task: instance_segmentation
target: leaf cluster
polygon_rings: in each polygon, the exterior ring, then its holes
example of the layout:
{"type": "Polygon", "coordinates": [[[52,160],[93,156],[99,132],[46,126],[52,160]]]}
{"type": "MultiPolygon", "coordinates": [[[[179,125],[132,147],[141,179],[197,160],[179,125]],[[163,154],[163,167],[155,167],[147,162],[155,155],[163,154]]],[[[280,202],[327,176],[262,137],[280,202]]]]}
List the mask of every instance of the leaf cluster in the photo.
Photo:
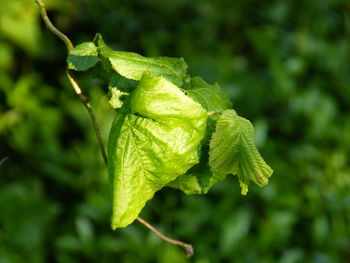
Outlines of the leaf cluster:
{"type": "Polygon", "coordinates": [[[205,194],[216,183],[223,180],[227,174],[238,175],[242,195],[247,195],[249,182],[252,181],[260,186],[266,185],[273,170],[267,165],[259,153],[254,143],[254,129],[249,121],[236,114],[228,97],[223,92],[218,84],[211,85],[199,77],[191,77],[187,72],[188,67],[183,58],[157,57],[145,57],[134,52],[115,51],[107,46],[98,33],[92,42],[84,42],[70,51],[67,60],[69,70],[86,71],[96,65],[100,66],[109,80],[110,104],[117,112],[110,131],[108,146],[108,166],[113,203],[112,228],[125,227],[134,221],[148,200],[152,199],[155,193],[164,187],[177,188],[187,194],[205,194]]]}

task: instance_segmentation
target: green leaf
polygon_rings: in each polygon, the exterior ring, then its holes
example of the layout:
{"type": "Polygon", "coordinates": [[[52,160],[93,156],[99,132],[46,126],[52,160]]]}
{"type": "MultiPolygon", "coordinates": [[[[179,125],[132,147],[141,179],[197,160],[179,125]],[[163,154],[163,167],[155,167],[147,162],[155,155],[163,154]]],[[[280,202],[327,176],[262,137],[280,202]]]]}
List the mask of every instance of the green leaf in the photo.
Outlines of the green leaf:
{"type": "Polygon", "coordinates": [[[90,68],[92,67],[99,61],[97,48],[94,44],[93,42],[85,42],[75,46],[71,51],[70,50],[67,58],[68,68],[71,69],[78,71],[85,71],[90,68]]]}
{"type": "Polygon", "coordinates": [[[168,80],[179,86],[181,86],[184,78],[186,77],[187,65],[183,58],[157,57],[145,57],[133,52],[118,51],[114,51],[104,44],[102,37],[98,34],[95,38],[94,42],[98,44],[98,49],[101,56],[109,61],[113,70],[122,76],[129,79],[136,80],[140,80],[144,73],[147,72],[153,76],[166,78],[168,80]]]}
{"type": "Polygon", "coordinates": [[[155,77],[145,74],[136,88],[130,95],[118,113],[112,126],[109,139],[108,150],[109,163],[108,164],[113,196],[112,228],[125,227],[134,221],[148,200],[152,198],[155,192],[180,175],[184,174],[193,166],[199,162],[198,147],[205,134],[207,115],[206,111],[197,103],[187,96],[176,86],[163,78],[155,77]]]}
{"type": "Polygon", "coordinates": [[[209,143],[216,126],[217,116],[215,115],[210,115],[207,121],[206,133],[204,138],[201,143],[201,152],[200,163],[194,166],[184,175],[178,176],[175,181],[170,182],[167,186],[178,189],[182,191],[187,195],[194,194],[206,194],[213,185],[218,182],[222,180],[226,177],[226,174],[222,174],[214,172],[212,172],[208,163],[209,159],[209,143]]]}
{"type": "Polygon", "coordinates": [[[268,178],[272,175],[273,171],[265,162],[259,153],[254,143],[254,129],[251,123],[247,120],[237,115],[234,110],[225,110],[218,120],[216,130],[213,134],[210,144],[209,163],[213,171],[220,173],[238,175],[241,188],[241,192],[244,196],[248,190],[248,184],[251,181],[262,187],[268,183],[268,178]]]}
{"type": "Polygon", "coordinates": [[[188,96],[195,100],[195,101],[199,103],[209,112],[217,112],[232,108],[232,104],[230,100],[226,94],[222,90],[220,86],[216,82],[215,85],[211,85],[206,82],[200,77],[194,77],[190,79],[190,83],[185,86],[185,90],[188,96]]]}
{"type": "Polygon", "coordinates": [[[224,179],[227,176],[224,174],[216,173],[211,171],[208,164],[204,164],[201,162],[193,167],[184,175],[177,177],[174,181],[170,182],[167,186],[178,189],[182,191],[187,195],[196,194],[206,194],[214,184],[224,179]]]}

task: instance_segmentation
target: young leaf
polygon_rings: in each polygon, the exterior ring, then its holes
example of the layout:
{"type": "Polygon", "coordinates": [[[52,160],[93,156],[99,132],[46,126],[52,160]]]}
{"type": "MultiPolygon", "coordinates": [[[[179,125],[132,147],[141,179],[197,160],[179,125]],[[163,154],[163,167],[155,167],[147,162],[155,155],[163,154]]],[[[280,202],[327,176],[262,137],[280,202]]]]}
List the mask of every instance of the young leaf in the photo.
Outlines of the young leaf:
{"type": "Polygon", "coordinates": [[[200,77],[194,77],[190,79],[190,83],[185,86],[185,90],[188,96],[195,100],[195,101],[199,103],[209,112],[217,112],[232,108],[232,104],[230,100],[224,92],[222,91],[220,86],[216,83],[215,85],[211,85],[206,82],[200,77]]]}
{"type": "Polygon", "coordinates": [[[265,162],[259,153],[254,143],[254,129],[251,123],[247,120],[237,115],[234,110],[225,110],[218,120],[216,130],[213,135],[210,143],[209,164],[213,171],[226,174],[237,174],[239,179],[241,188],[241,192],[244,196],[248,190],[248,185],[250,180],[261,186],[268,184],[268,178],[272,175],[273,171],[265,162]]]}
{"type": "Polygon", "coordinates": [[[215,130],[216,123],[217,119],[217,115],[210,115],[208,118],[205,136],[201,143],[201,150],[200,162],[194,166],[184,175],[177,177],[174,181],[170,182],[167,186],[178,189],[182,191],[187,195],[194,194],[206,194],[213,185],[218,182],[225,178],[226,174],[222,174],[214,172],[212,172],[208,163],[209,159],[209,144],[212,134],[215,130]]]}
{"type": "Polygon", "coordinates": [[[85,71],[90,68],[92,67],[99,61],[97,48],[94,44],[93,42],[85,42],[83,43],[78,45],[73,48],[69,53],[67,58],[68,68],[68,69],[72,69],[78,71],[85,71]]]}
{"type": "Polygon", "coordinates": [[[154,193],[199,162],[198,146],[205,133],[207,113],[200,105],[187,96],[175,85],[163,78],[155,77],[145,74],[137,86],[118,113],[111,129],[108,147],[109,162],[108,164],[113,196],[112,228],[124,227],[134,221],[148,200],[152,198],[154,193]]]}
{"type": "Polygon", "coordinates": [[[94,42],[98,44],[98,48],[101,56],[109,61],[114,71],[126,78],[134,80],[140,80],[145,72],[149,72],[153,76],[166,78],[168,80],[181,87],[184,78],[185,78],[187,70],[187,65],[183,58],[159,57],[145,57],[133,52],[118,51],[114,51],[107,46],[105,44],[101,36],[98,34],[95,38],[94,42]]]}

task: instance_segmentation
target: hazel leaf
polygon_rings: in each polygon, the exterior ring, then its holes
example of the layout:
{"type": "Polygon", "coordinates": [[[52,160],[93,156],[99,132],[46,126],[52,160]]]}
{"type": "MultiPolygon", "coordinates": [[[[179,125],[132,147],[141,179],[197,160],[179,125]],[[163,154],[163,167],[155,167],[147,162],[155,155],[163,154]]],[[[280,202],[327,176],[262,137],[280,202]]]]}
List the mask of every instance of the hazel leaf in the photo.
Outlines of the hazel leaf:
{"type": "Polygon", "coordinates": [[[144,73],[147,72],[151,75],[157,77],[162,77],[175,84],[181,86],[187,73],[187,65],[183,58],[161,57],[145,57],[134,52],[118,51],[114,51],[105,44],[100,34],[95,36],[95,43],[97,43],[100,56],[109,61],[112,69],[123,77],[134,80],[140,80],[144,73]]]}
{"type": "Polygon", "coordinates": [[[237,113],[233,110],[225,110],[217,121],[216,131],[213,134],[210,144],[209,159],[209,164],[212,170],[218,173],[231,174],[238,175],[241,188],[241,192],[243,195],[247,194],[249,182],[252,181],[261,187],[268,183],[268,178],[272,175],[273,171],[266,163],[258,151],[254,142],[254,129],[252,125],[248,120],[237,115],[237,113]]]}
{"type": "Polygon", "coordinates": [[[73,70],[80,71],[85,71],[94,66],[99,61],[97,48],[93,42],[85,42],[76,46],[71,50],[70,50],[67,58],[68,68],[73,70]]]}
{"type": "Polygon", "coordinates": [[[208,112],[219,112],[231,108],[232,104],[229,98],[223,91],[220,86],[216,83],[213,85],[209,84],[199,77],[192,77],[190,81],[185,87],[186,94],[197,102],[201,104],[208,112]]]}
{"type": "Polygon", "coordinates": [[[147,201],[151,199],[156,192],[179,176],[184,174],[193,166],[199,162],[199,145],[205,133],[207,118],[207,112],[197,103],[183,93],[177,86],[163,78],[153,76],[146,74],[141,79],[137,87],[129,96],[122,107],[118,112],[110,132],[108,147],[108,165],[113,198],[112,228],[125,227],[134,221],[147,201]]]}

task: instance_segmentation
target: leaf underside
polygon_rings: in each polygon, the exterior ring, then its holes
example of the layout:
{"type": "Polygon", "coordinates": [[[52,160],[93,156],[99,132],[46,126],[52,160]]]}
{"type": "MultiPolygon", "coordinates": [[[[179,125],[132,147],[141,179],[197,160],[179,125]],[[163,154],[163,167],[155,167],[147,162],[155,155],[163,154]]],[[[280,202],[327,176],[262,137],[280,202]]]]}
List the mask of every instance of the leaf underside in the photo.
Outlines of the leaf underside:
{"type": "Polygon", "coordinates": [[[247,192],[249,182],[252,181],[261,187],[268,183],[268,178],[272,175],[273,171],[266,163],[261,156],[256,147],[254,141],[254,129],[251,123],[247,120],[237,115],[234,110],[225,110],[218,120],[216,130],[213,134],[210,144],[209,159],[209,164],[213,171],[220,173],[238,175],[241,188],[241,192],[244,196],[247,192]]]}

